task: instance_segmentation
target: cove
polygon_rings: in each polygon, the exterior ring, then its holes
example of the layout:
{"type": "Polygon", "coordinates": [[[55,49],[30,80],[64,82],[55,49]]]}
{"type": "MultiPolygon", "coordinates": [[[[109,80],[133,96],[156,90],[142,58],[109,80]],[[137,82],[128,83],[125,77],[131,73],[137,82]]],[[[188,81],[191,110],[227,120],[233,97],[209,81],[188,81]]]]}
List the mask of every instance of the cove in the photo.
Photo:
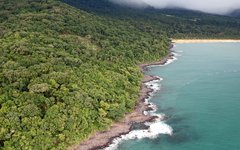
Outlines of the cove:
{"type": "Polygon", "coordinates": [[[194,43],[189,44],[176,44],[175,50],[177,54],[182,56],[177,56],[178,60],[167,66],[151,67],[147,74],[161,77],[164,80],[160,82],[161,90],[156,93],[151,100],[158,108],[157,113],[162,113],[167,116],[165,123],[169,125],[173,128],[173,135],[159,135],[157,138],[151,139],[131,140],[121,143],[118,148],[120,150],[125,150],[129,149],[134,150],[216,150],[240,150],[240,121],[239,117],[240,113],[240,43],[194,43]]]}

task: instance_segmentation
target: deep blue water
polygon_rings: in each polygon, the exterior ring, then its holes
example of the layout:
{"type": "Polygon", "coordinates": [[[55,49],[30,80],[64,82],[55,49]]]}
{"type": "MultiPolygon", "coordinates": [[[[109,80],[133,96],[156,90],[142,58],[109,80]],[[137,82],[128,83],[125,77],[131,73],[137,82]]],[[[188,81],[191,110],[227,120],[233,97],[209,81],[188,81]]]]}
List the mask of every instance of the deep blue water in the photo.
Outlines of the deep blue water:
{"type": "Polygon", "coordinates": [[[123,142],[119,147],[120,150],[240,150],[240,43],[204,43],[199,44],[177,44],[175,50],[178,51],[182,51],[177,61],[167,66],[161,67],[154,67],[146,74],[156,75],[161,77],[164,79],[161,83],[161,90],[150,100],[158,106],[158,113],[165,113],[169,118],[165,121],[173,128],[174,132],[173,136],[164,135],[160,135],[155,139],[132,140],[123,142]]]}

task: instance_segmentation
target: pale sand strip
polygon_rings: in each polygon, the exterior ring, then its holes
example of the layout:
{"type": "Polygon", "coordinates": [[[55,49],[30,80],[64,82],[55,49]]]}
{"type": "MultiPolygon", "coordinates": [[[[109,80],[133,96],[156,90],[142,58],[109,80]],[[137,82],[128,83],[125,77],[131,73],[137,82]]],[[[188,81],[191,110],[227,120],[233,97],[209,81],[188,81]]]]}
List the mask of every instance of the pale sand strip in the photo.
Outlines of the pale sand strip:
{"type": "Polygon", "coordinates": [[[240,39],[173,39],[172,42],[175,43],[218,43],[229,42],[227,43],[234,42],[240,42],[240,39]]]}

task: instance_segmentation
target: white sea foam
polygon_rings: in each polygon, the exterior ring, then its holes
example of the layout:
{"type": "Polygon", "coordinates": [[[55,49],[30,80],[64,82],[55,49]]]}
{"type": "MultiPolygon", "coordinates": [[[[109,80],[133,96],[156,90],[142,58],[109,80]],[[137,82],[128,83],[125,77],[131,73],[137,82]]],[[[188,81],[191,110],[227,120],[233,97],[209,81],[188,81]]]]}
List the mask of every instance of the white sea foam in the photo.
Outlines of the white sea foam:
{"type": "Polygon", "coordinates": [[[108,145],[110,146],[104,149],[106,150],[115,150],[117,149],[119,144],[124,141],[128,140],[139,139],[148,138],[152,139],[157,138],[160,134],[164,134],[171,135],[173,134],[173,129],[168,125],[162,121],[165,117],[165,115],[163,114],[153,114],[155,113],[151,114],[157,117],[154,122],[146,122],[145,125],[149,126],[149,128],[144,130],[134,130],[125,135],[119,136],[121,137],[115,138],[112,142],[112,144],[108,145]]]}
{"type": "Polygon", "coordinates": [[[150,68],[153,67],[166,66],[172,63],[177,60],[177,56],[182,56],[180,55],[179,54],[175,52],[171,52],[171,54],[173,54],[172,58],[170,58],[163,64],[157,65],[153,65],[149,66],[150,68]]]}
{"type": "Polygon", "coordinates": [[[167,134],[171,135],[172,133],[172,128],[166,124],[160,121],[158,122],[150,123],[149,128],[145,130],[134,130],[130,132],[126,135],[123,135],[113,140],[112,144],[110,146],[104,149],[107,150],[116,150],[118,146],[122,141],[127,140],[139,139],[148,138],[153,139],[157,137],[158,137],[159,134],[167,134]]]}
{"type": "Polygon", "coordinates": [[[175,52],[179,53],[183,53],[183,51],[179,50],[175,52]]]}
{"type": "Polygon", "coordinates": [[[177,58],[173,56],[172,59],[168,59],[168,61],[164,64],[160,66],[165,66],[170,64],[177,60],[177,58]]]}
{"type": "Polygon", "coordinates": [[[147,87],[153,90],[153,93],[150,94],[154,94],[156,91],[160,90],[161,86],[160,81],[164,80],[162,78],[158,78],[160,79],[150,81],[144,84],[147,86],[147,87]]]}
{"type": "MultiPolygon", "coordinates": [[[[151,139],[156,138],[161,134],[173,135],[173,129],[163,121],[165,117],[165,114],[160,114],[156,113],[157,109],[157,106],[154,104],[150,102],[149,102],[152,97],[154,93],[161,89],[161,85],[160,82],[164,79],[160,78],[158,80],[154,80],[146,83],[145,84],[147,87],[152,89],[153,91],[148,98],[145,99],[145,103],[153,110],[149,111],[143,111],[144,115],[154,116],[156,117],[154,121],[152,122],[145,122],[144,124],[149,127],[148,129],[140,130],[134,130],[125,135],[121,135],[120,137],[114,139],[112,142],[105,150],[116,150],[119,144],[124,141],[128,140],[137,139],[149,138],[151,139]]],[[[177,59],[175,56],[179,56],[175,54],[177,53],[172,54],[174,55],[172,59],[170,59],[163,65],[157,65],[160,66],[165,66],[177,60],[177,59]]]]}
{"type": "Polygon", "coordinates": [[[159,90],[161,86],[160,83],[160,81],[164,80],[161,78],[157,79],[159,80],[155,80],[145,83],[147,87],[152,89],[153,91],[154,92],[150,93],[150,97],[149,97],[145,99],[145,103],[153,110],[149,111],[143,111],[144,115],[154,116],[157,118],[152,122],[146,122],[145,125],[150,127],[148,129],[140,130],[134,130],[125,135],[121,135],[120,137],[114,139],[112,142],[105,150],[116,150],[119,144],[124,141],[128,140],[137,139],[149,138],[152,139],[158,137],[158,135],[163,134],[165,134],[172,135],[173,131],[173,129],[163,121],[165,117],[165,114],[158,114],[156,113],[157,107],[155,104],[149,102],[153,94],[159,90]]]}
{"type": "Polygon", "coordinates": [[[181,56],[181,54],[174,52],[171,53],[175,56],[181,56]]]}
{"type": "Polygon", "coordinates": [[[150,104],[149,101],[152,97],[154,94],[155,93],[161,89],[161,85],[160,82],[164,79],[159,77],[158,78],[157,80],[153,80],[146,83],[144,84],[149,88],[153,90],[153,92],[151,93],[149,93],[149,98],[148,96],[145,100],[145,104],[150,104]]]}

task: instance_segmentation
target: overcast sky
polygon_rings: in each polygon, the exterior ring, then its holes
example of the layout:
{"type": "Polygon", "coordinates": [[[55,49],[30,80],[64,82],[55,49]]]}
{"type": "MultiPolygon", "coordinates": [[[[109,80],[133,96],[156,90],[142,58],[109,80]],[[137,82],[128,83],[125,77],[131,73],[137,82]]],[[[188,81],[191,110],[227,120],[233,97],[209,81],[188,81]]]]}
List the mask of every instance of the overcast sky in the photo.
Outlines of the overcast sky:
{"type": "Polygon", "coordinates": [[[109,1],[115,2],[121,4],[137,7],[145,7],[149,5],[150,6],[157,8],[172,8],[177,7],[189,9],[197,10],[210,13],[223,14],[227,13],[235,9],[239,9],[240,7],[240,0],[111,0],[109,1]]]}

